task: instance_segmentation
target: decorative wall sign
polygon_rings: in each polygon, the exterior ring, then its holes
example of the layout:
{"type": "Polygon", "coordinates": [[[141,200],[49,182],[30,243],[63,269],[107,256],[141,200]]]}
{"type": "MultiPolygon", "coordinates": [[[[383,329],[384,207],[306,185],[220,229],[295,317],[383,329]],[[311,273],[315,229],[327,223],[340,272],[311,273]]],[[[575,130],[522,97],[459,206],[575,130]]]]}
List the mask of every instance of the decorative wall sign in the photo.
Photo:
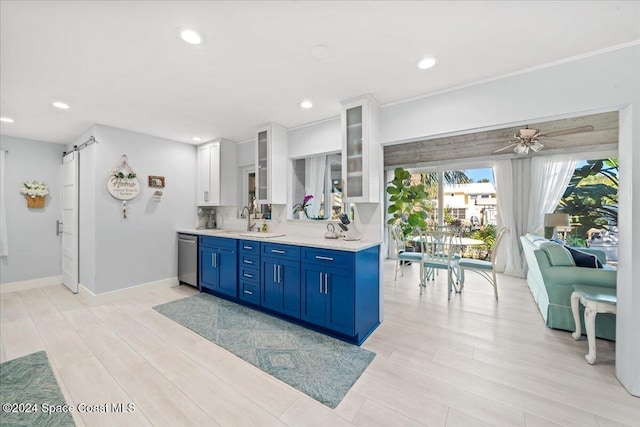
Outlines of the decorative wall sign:
{"type": "Polygon", "coordinates": [[[148,176],[148,185],[149,187],[158,188],[164,188],[165,186],[165,177],[163,176],[148,176]]]}
{"type": "Polygon", "coordinates": [[[140,191],[140,183],[135,172],[128,163],[127,155],[123,155],[121,161],[114,167],[107,181],[107,191],[115,198],[122,201],[122,208],[123,218],[127,218],[126,211],[126,202],[138,196],[140,191]]]}

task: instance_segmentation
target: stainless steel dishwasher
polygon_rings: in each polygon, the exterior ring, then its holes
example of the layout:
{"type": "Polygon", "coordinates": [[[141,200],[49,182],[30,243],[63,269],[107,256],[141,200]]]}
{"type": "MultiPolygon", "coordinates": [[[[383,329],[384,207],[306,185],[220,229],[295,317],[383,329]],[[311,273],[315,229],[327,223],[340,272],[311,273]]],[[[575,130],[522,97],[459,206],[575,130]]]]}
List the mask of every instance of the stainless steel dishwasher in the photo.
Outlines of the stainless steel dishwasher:
{"type": "Polygon", "coordinates": [[[179,282],[193,286],[197,288],[198,286],[198,237],[194,235],[184,234],[178,234],[178,278],[179,282]]]}

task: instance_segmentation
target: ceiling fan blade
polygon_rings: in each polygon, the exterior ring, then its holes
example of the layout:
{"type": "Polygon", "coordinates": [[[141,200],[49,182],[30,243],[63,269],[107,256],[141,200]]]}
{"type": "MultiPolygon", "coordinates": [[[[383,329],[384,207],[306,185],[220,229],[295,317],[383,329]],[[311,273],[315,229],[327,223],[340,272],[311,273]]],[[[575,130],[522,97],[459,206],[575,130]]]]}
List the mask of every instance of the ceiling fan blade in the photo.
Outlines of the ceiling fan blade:
{"type": "Polygon", "coordinates": [[[518,143],[513,143],[500,149],[494,151],[493,153],[498,153],[506,150],[510,148],[516,146],[514,145],[518,145],[518,143]]]}
{"type": "Polygon", "coordinates": [[[593,131],[594,127],[590,125],[586,126],[585,126],[568,129],[557,131],[539,135],[539,137],[545,138],[572,134],[593,131]]]}

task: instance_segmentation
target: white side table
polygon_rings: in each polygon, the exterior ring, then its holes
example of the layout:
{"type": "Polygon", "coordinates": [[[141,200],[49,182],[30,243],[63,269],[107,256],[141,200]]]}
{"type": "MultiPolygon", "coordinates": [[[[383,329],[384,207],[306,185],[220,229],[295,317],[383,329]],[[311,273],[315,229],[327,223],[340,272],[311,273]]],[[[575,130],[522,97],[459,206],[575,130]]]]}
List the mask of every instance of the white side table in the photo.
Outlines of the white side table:
{"type": "Polygon", "coordinates": [[[597,313],[616,313],[616,305],[617,301],[616,294],[616,289],[612,288],[577,285],[573,285],[574,291],[571,296],[571,307],[576,327],[576,331],[571,335],[575,340],[579,340],[581,336],[581,325],[579,317],[579,303],[581,302],[584,306],[584,320],[588,343],[588,347],[589,351],[585,358],[589,364],[594,364],[596,357],[595,320],[597,313]]]}

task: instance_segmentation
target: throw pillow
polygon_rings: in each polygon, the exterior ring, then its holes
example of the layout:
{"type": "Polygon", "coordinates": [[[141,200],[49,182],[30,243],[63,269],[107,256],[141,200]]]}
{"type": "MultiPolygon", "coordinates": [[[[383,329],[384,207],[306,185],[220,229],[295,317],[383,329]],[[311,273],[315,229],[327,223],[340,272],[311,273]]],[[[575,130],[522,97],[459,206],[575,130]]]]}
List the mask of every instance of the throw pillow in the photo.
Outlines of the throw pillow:
{"type": "Polygon", "coordinates": [[[571,254],[577,267],[599,268],[603,268],[602,264],[596,255],[591,254],[572,248],[568,246],[564,246],[571,254]]]}

